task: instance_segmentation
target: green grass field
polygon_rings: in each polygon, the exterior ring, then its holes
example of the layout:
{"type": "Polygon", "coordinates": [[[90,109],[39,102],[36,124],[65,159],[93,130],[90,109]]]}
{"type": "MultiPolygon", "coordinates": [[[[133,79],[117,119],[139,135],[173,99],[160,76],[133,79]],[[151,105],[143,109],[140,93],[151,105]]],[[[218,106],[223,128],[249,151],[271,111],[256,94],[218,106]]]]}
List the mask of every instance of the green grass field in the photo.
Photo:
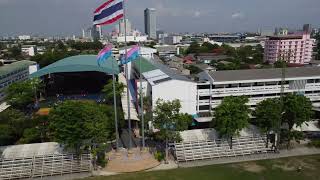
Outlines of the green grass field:
{"type": "Polygon", "coordinates": [[[320,180],[320,155],[315,156],[295,157],[272,160],[268,160],[251,162],[234,164],[205,166],[204,167],[186,168],[182,168],[171,170],[163,171],[147,172],[133,173],[104,177],[95,177],[84,179],[87,180],[159,180],[222,180],[234,180],[232,179],[241,180],[320,180]],[[302,171],[298,172],[298,167],[302,167],[302,171]]]}

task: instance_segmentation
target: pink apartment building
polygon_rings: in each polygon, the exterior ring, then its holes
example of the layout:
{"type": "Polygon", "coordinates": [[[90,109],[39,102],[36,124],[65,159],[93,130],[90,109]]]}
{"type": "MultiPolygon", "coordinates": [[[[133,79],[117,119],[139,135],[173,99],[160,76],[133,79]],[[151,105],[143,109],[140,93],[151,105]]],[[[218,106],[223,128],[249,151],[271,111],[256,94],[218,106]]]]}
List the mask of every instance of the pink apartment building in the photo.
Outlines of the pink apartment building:
{"type": "Polygon", "coordinates": [[[315,43],[315,39],[310,38],[310,33],[304,32],[303,33],[294,35],[271,36],[265,43],[264,60],[265,62],[274,63],[279,60],[284,60],[292,64],[308,64],[312,59],[313,47],[315,43]]]}

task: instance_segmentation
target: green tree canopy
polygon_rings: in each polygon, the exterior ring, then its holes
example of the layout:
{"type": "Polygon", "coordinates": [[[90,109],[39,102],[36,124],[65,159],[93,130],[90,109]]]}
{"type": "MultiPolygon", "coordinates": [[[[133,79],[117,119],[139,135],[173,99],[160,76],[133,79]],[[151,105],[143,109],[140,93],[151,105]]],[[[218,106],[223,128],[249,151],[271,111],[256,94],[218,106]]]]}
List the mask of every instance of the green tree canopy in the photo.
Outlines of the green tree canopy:
{"type": "Polygon", "coordinates": [[[114,132],[115,132],[114,127],[112,112],[112,108],[108,106],[98,104],[94,102],[88,101],[65,101],[57,106],[50,112],[49,117],[50,127],[53,136],[56,141],[76,150],[79,153],[81,149],[93,146],[98,146],[108,141],[113,139],[115,137],[114,132]]]}
{"type": "MultiPolygon", "coordinates": [[[[113,104],[114,99],[113,90],[113,84],[112,80],[111,81],[110,79],[104,87],[102,91],[105,95],[105,96],[107,103],[112,104],[113,104]]],[[[120,98],[122,93],[124,92],[124,88],[126,87],[123,83],[115,82],[116,96],[118,100],[120,98]]]]}
{"type": "Polygon", "coordinates": [[[283,118],[284,122],[288,124],[288,125],[290,132],[295,124],[298,127],[311,120],[312,116],[313,116],[312,105],[310,99],[302,95],[294,94],[289,94],[284,97],[284,111],[283,118]]]}
{"type": "Polygon", "coordinates": [[[195,53],[199,53],[200,51],[200,45],[197,43],[199,42],[193,41],[190,45],[186,51],[186,54],[195,53]]]}
{"type": "Polygon", "coordinates": [[[6,92],[6,99],[8,103],[9,104],[15,108],[21,110],[26,110],[28,105],[29,105],[35,102],[36,98],[36,93],[38,89],[42,87],[42,83],[39,79],[35,78],[36,79],[32,79],[24,81],[16,82],[12,84],[5,90],[6,92]]]}
{"type": "Polygon", "coordinates": [[[225,97],[222,102],[216,109],[214,114],[215,118],[213,119],[213,123],[215,128],[219,133],[222,137],[230,138],[231,140],[230,146],[232,147],[232,137],[238,135],[242,129],[248,126],[249,116],[250,111],[248,105],[245,104],[248,103],[248,98],[243,96],[233,97],[235,96],[228,96],[230,97],[225,97]]]}
{"type": "Polygon", "coordinates": [[[23,136],[24,130],[33,126],[33,124],[30,119],[28,119],[24,113],[20,111],[10,108],[0,113],[0,146],[14,144],[23,136]]]}
{"type": "Polygon", "coordinates": [[[256,118],[256,124],[263,133],[265,133],[267,138],[266,145],[268,147],[269,138],[268,134],[272,131],[274,132],[272,133],[279,133],[281,127],[282,121],[282,107],[280,99],[276,98],[272,99],[268,99],[264,100],[258,104],[253,114],[256,118]]]}
{"type": "Polygon", "coordinates": [[[166,158],[167,160],[168,150],[168,141],[172,142],[173,141],[180,141],[181,139],[180,135],[178,131],[180,131],[187,130],[189,125],[191,125],[192,121],[192,116],[185,114],[180,112],[181,106],[181,104],[179,100],[167,101],[163,101],[165,100],[158,99],[156,103],[156,106],[154,110],[154,121],[153,121],[155,128],[159,130],[158,135],[159,138],[166,141],[166,158]]]}
{"type": "Polygon", "coordinates": [[[261,132],[267,133],[271,131],[278,131],[281,125],[282,115],[282,106],[280,100],[281,99],[266,99],[258,104],[253,114],[256,118],[256,122],[258,127],[263,131],[261,132]]]}

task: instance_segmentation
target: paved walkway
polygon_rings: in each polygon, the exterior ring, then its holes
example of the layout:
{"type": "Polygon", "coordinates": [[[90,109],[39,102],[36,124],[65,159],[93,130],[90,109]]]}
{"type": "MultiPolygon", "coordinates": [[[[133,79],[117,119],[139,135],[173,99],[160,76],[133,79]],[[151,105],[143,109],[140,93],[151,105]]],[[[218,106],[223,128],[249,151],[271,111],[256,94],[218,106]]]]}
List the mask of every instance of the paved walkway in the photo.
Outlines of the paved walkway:
{"type": "Polygon", "coordinates": [[[259,160],[272,159],[282,158],[286,157],[301,156],[311,155],[320,154],[320,149],[315,148],[301,147],[293,149],[289,150],[283,150],[282,149],[280,153],[278,153],[258,154],[249,156],[241,156],[229,158],[220,158],[209,160],[192,161],[188,162],[183,162],[178,164],[179,166],[184,168],[188,167],[207,166],[205,165],[223,164],[236,163],[240,162],[253,161],[259,160]]]}
{"type": "Polygon", "coordinates": [[[178,168],[178,164],[175,163],[177,162],[170,160],[169,159],[168,164],[166,164],[163,162],[158,166],[154,168],[148,170],[146,171],[151,171],[166,170],[174,169],[178,168]]]}

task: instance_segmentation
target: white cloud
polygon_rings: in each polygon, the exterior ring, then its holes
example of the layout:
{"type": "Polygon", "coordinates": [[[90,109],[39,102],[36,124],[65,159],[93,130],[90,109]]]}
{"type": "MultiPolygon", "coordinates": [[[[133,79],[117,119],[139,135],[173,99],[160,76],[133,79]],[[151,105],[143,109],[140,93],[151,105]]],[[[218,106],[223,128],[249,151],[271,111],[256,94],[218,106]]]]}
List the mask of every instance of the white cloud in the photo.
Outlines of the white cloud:
{"type": "Polygon", "coordinates": [[[233,13],[231,16],[232,19],[241,19],[245,17],[245,15],[241,12],[236,12],[238,13],[233,13]]]}

